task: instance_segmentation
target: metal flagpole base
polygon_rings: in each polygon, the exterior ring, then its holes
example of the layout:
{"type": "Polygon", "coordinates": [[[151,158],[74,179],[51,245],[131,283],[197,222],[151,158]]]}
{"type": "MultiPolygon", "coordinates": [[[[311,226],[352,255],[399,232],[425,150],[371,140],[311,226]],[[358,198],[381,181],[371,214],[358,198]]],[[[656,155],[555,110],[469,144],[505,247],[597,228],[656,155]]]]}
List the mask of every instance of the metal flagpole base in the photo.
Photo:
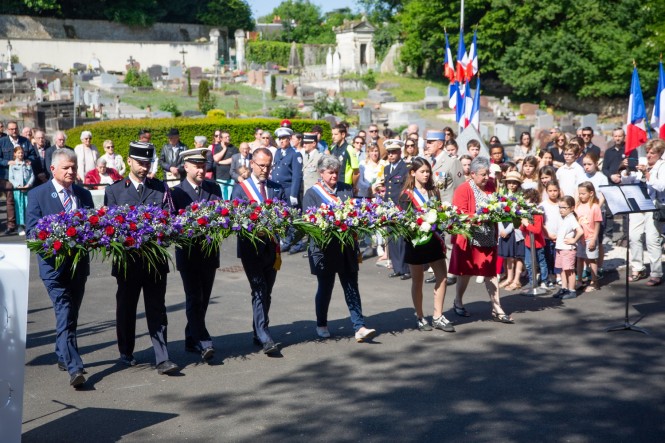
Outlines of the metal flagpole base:
{"type": "Polygon", "coordinates": [[[646,329],[636,326],[627,321],[622,324],[614,326],[609,327],[605,329],[605,332],[612,332],[617,331],[628,330],[642,333],[646,335],[650,335],[646,329]]]}
{"type": "Polygon", "coordinates": [[[521,291],[521,295],[529,297],[544,295],[549,293],[550,292],[546,289],[538,287],[534,287],[536,288],[531,288],[527,289],[522,292],[521,291]]]}

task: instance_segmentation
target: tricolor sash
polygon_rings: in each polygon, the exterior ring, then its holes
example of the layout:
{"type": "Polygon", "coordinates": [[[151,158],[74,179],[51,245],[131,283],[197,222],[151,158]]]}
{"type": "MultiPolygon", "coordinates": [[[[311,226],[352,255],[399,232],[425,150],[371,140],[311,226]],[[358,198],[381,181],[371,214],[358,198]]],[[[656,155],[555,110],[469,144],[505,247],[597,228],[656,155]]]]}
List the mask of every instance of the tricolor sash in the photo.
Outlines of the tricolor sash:
{"type": "Polygon", "coordinates": [[[418,210],[422,210],[424,205],[428,202],[429,198],[427,194],[424,195],[415,188],[412,190],[405,190],[404,192],[410,199],[413,204],[418,210]]]}
{"type": "MultiPolygon", "coordinates": [[[[264,199],[256,185],[252,179],[246,179],[241,182],[240,185],[243,190],[250,201],[252,200],[260,203],[264,203],[264,199]]],[[[266,192],[267,194],[267,189],[266,192]]]]}
{"type": "Polygon", "coordinates": [[[326,204],[336,203],[340,202],[340,198],[335,195],[328,192],[321,184],[318,182],[311,187],[321,198],[326,204]]]}

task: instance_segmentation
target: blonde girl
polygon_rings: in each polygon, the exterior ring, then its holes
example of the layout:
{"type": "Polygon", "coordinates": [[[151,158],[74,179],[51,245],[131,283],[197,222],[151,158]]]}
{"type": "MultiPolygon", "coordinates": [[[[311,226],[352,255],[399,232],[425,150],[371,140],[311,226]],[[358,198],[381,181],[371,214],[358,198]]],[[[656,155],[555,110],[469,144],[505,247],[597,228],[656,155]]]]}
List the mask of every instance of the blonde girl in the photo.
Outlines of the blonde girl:
{"type": "Polygon", "coordinates": [[[602,219],[602,215],[598,198],[596,194],[594,185],[589,180],[578,184],[578,201],[575,211],[577,215],[578,221],[583,230],[583,236],[580,240],[577,246],[577,274],[581,283],[583,270],[586,265],[591,271],[591,283],[586,287],[585,292],[590,292],[599,289],[597,272],[598,270],[597,262],[599,255],[599,236],[602,219]]]}
{"type": "Polygon", "coordinates": [[[577,219],[575,212],[575,200],[572,196],[566,195],[559,200],[558,204],[560,213],[562,220],[559,226],[556,236],[556,250],[555,267],[560,268],[562,272],[561,290],[552,296],[564,300],[576,298],[575,279],[576,245],[583,236],[584,232],[577,219]]]}
{"type": "Polygon", "coordinates": [[[538,170],[539,162],[537,157],[529,155],[523,159],[521,172],[522,184],[521,186],[522,190],[531,189],[538,189],[538,170]]]}

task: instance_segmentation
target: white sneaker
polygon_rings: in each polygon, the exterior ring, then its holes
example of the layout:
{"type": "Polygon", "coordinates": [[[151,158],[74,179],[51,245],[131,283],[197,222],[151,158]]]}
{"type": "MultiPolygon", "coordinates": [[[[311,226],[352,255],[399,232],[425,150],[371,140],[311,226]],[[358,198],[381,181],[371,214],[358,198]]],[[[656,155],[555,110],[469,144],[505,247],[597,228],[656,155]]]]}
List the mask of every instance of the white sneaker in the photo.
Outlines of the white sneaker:
{"type": "Polygon", "coordinates": [[[364,342],[366,340],[370,339],[376,335],[376,330],[363,327],[359,331],[355,333],[355,338],[358,343],[364,342]]]}
{"type": "Polygon", "coordinates": [[[327,326],[323,326],[325,327],[316,327],[316,331],[318,336],[322,338],[329,338],[332,336],[331,335],[327,326]]]}
{"type": "Polygon", "coordinates": [[[25,236],[25,230],[21,228],[20,228],[18,232],[18,235],[21,236],[25,236]]]}
{"type": "Polygon", "coordinates": [[[542,282],[539,287],[543,289],[549,289],[546,283],[544,282],[542,282]]]}
{"type": "Polygon", "coordinates": [[[485,277],[481,276],[477,276],[476,279],[476,283],[484,283],[485,279],[485,277]]]}

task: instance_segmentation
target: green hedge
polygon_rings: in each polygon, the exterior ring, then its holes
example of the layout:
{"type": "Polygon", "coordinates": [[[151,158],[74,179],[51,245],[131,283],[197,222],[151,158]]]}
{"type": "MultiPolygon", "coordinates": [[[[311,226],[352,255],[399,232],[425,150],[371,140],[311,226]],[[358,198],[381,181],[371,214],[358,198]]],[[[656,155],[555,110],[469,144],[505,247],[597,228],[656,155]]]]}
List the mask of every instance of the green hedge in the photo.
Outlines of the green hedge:
{"type": "MultiPolygon", "coordinates": [[[[208,117],[199,119],[180,118],[154,119],[110,120],[76,127],[66,131],[69,146],[74,146],[80,143],[80,133],[86,129],[92,133],[92,142],[103,155],[102,143],[109,138],[114,142],[116,152],[126,160],[130,142],[138,139],[138,133],[141,128],[148,128],[152,134],[151,142],[156,146],[158,156],[162,146],[168,142],[166,135],[171,128],[175,127],[179,129],[181,141],[190,148],[194,146],[194,136],[203,135],[208,138],[208,143],[212,143],[214,130],[221,129],[229,131],[233,144],[237,146],[243,141],[250,142],[254,140],[254,127],[260,127],[273,133],[280,123],[280,119],[230,119],[215,117],[208,117]]],[[[291,119],[293,130],[297,132],[309,132],[314,124],[320,125],[324,129],[323,138],[331,141],[331,129],[329,124],[326,120],[291,119]]]]}
{"type": "MultiPolygon", "coordinates": [[[[272,62],[283,67],[288,67],[291,49],[291,43],[272,41],[265,41],[259,40],[257,41],[249,41],[247,44],[247,60],[250,62],[255,62],[264,65],[268,62],[272,62]]],[[[303,48],[301,44],[296,44],[300,59],[303,60],[303,48]]]]}

